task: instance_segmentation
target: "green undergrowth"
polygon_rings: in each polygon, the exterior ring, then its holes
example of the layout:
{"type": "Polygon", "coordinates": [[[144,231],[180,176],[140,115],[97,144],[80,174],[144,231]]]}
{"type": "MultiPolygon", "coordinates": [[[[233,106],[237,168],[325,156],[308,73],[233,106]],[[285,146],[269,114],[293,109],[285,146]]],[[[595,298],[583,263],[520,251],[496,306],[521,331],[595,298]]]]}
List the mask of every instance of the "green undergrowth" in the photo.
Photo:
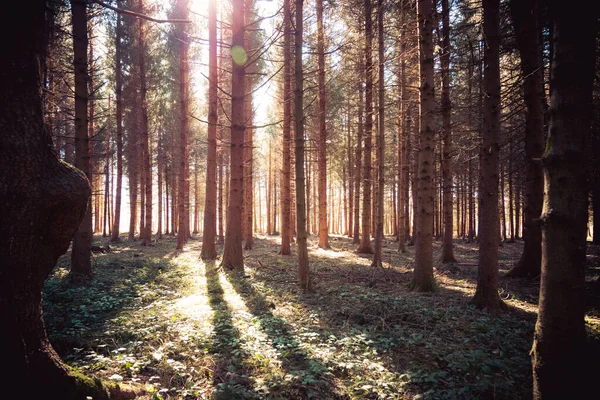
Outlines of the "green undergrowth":
{"type": "MultiPolygon", "coordinates": [[[[303,295],[297,285],[296,256],[278,256],[277,238],[256,238],[254,250],[245,252],[246,269],[243,274],[226,274],[219,266],[219,261],[204,264],[199,258],[201,243],[191,239],[184,252],[176,251],[174,238],[166,238],[145,249],[135,242],[116,243],[111,252],[94,256],[95,276],[86,286],[76,286],[68,280],[69,254],[63,257],[45,286],[43,306],[50,340],[66,362],[77,371],[108,381],[143,386],[148,393],[140,398],[163,399],[528,399],[531,392],[531,371],[529,353],[536,315],[532,306],[537,294],[531,283],[501,281],[502,294],[512,310],[494,316],[472,309],[467,303],[475,288],[476,252],[471,244],[456,245],[457,264],[435,269],[439,290],[434,293],[409,292],[414,247],[403,254],[396,252],[394,243],[385,242],[385,268],[370,268],[370,259],[353,253],[348,239],[332,237],[333,250],[318,250],[311,241],[311,271],[316,287],[315,294],[303,295]]],[[[502,269],[508,270],[521,248],[519,244],[505,244],[501,251],[502,269]]],[[[587,320],[591,332],[598,332],[597,319],[587,320]]]]}

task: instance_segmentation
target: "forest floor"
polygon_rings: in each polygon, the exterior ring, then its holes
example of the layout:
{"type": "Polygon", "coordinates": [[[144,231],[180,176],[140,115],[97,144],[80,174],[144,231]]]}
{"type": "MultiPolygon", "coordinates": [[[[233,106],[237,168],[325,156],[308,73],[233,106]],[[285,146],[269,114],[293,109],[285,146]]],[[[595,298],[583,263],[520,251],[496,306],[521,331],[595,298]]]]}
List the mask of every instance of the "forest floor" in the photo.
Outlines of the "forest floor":
{"type": "MultiPolygon", "coordinates": [[[[439,266],[434,271],[440,289],[434,293],[408,292],[415,247],[408,247],[405,255],[396,251],[397,242],[384,241],[384,268],[370,268],[370,256],[357,255],[348,238],[331,235],[332,250],[318,250],[314,236],[309,239],[310,266],[316,292],[305,296],[298,289],[296,256],[278,256],[279,237],[256,237],[254,250],[245,251],[245,276],[228,275],[215,263],[204,263],[200,258],[201,241],[191,239],[183,252],[175,250],[175,238],[166,237],[145,248],[137,242],[110,243],[112,252],[94,255],[95,276],[87,286],[74,286],[68,278],[69,253],[62,257],[46,284],[43,303],[46,325],[52,344],[67,363],[82,372],[108,380],[131,382],[146,388],[146,399],[495,399],[526,399],[531,397],[531,371],[529,354],[535,326],[539,281],[507,279],[503,276],[519,258],[523,242],[505,243],[500,249],[500,293],[511,309],[496,316],[473,309],[468,303],[475,290],[477,271],[477,244],[455,241],[456,264],[439,266]]],[[[587,290],[589,309],[586,321],[592,351],[598,351],[600,340],[600,249],[589,245],[587,290]]],[[[95,236],[94,245],[106,245],[107,239],[95,236]]],[[[440,242],[434,242],[434,261],[439,255],[440,242]]]]}

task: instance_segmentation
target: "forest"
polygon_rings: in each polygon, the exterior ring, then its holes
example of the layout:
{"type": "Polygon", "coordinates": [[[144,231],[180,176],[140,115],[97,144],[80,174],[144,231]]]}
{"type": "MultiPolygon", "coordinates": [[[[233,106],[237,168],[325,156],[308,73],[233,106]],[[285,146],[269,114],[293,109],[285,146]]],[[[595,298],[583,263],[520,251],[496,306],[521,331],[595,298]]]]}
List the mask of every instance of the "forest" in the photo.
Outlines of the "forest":
{"type": "Polygon", "coordinates": [[[597,399],[600,371],[600,5],[540,0],[34,0],[5,3],[0,73],[0,315],[1,393],[8,399],[106,400],[137,399],[324,399],[597,399]]]}

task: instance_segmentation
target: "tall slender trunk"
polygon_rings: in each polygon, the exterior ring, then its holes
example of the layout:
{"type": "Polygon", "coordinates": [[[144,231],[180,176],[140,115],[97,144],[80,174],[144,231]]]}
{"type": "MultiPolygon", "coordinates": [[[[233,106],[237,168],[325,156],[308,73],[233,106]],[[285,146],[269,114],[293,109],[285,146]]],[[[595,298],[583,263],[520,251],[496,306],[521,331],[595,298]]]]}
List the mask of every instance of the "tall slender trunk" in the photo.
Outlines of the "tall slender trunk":
{"type": "Polygon", "coordinates": [[[498,185],[499,147],[500,117],[500,79],[499,56],[500,41],[499,22],[499,0],[483,0],[483,27],[486,40],[484,54],[484,84],[483,130],[482,135],[479,196],[480,212],[479,247],[479,257],[477,287],[472,302],[477,308],[493,312],[507,307],[498,295],[498,252],[499,242],[498,185]]]}
{"type": "Polygon", "coordinates": [[[291,255],[290,243],[291,239],[290,216],[290,205],[291,201],[290,190],[290,152],[291,126],[291,67],[290,63],[291,41],[291,21],[290,0],[284,0],[284,27],[283,44],[284,59],[283,76],[284,80],[283,91],[284,104],[283,105],[283,135],[282,146],[283,150],[281,184],[281,243],[280,254],[285,255],[291,255]]]}
{"type": "Polygon", "coordinates": [[[268,152],[268,168],[267,191],[266,207],[267,221],[266,234],[269,235],[272,233],[273,229],[271,216],[272,194],[272,185],[273,187],[272,180],[272,139],[273,138],[269,137],[268,152]]]}
{"type": "Polygon", "coordinates": [[[319,128],[318,145],[318,187],[319,209],[319,234],[318,247],[326,249],[330,248],[328,235],[327,214],[327,136],[326,115],[327,109],[326,100],[325,77],[325,51],[323,21],[323,0],[316,0],[317,36],[318,81],[318,124],[319,128]]]}
{"type": "Polygon", "coordinates": [[[586,225],[588,221],[588,150],[592,110],[592,93],[594,70],[595,43],[598,15],[593,12],[584,12],[571,4],[548,2],[549,12],[553,26],[552,93],[551,97],[549,135],[542,161],[544,177],[544,195],[542,215],[542,263],[538,319],[536,325],[532,350],[533,384],[533,398],[537,400],[549,398],[586,398],[593,392],[595,384],[589,366],[596,362],[586,350],[585,301],[584,297],[586,248],[586,225]]]}
{"type": "Polygon", "coordinates": [[[443,146],[442,164],[443,196],[443,210],[444,230],[441,260],[443,263],[456,262],[453,249],[453,209],[452,205],[453,201],[453,176],[452,155],[453,151],[451,127],[450,73],[450,33],[449,10],[448,0],[442,0],[442,46],[440,52],[440,57],[442,73],[442,114],[443,124],[442,128],[443,146]]]}
{"type": "Polygon", "coordinates": [[[364,0],[365,22],[365,55],[366,59],[365,66],[366,83],[365,92],[365,112],[366,116],[365,121],[364,150],[363,175],[363,198],[361,239],[358,251],[360,253],[373,254],[373,249],[370,241],[371,223],[371,190],[372,184],[371,179],[372,173],[371,169],[372,147],[373,113],[373,103],[372,99],[373,83],[372,41],[372,7],[371,0],[364,0]]]}
{"type": "Polygon", "coordinates": [[[230,173],[229,194],[224,248],[223,252],[222,265],[226,270],[243,271],[242,226],[241,226],[243,194],[243,156],[245,121],[244,108],[245,86],[245,65],[248,58],[244,49],[244,0],[232,0],[232,40],[231,45],[232,63],[231,104],[230,173]]]}
{"type": "MultiPolygon", "coordinates": [[[[179,93],[180,107],[179,146],[178,191],[178,224],[177,249],[183,249],[185,243],[188,237],[189,225],[189,146],[188,142],[189,132],[189,93],[190,77],[189,54],[189,39],[185,25],[181,24],[176,27],[179,43],[179,93]]],[[[176,6],[179,18],[187,19],[189,14],[189,0],[178,0],[176,6]]]]}
{"type": "Polygon", "coordinates": [[[216,243],[215,245],[217,223],[216,219],[217,205],[217,184],[216,180],[217,176],[217,134],[218,112],[217,81],[218,77],[217,60],[217,15],[216,0],[209,0],[209,98],[207,148],[207,159],[206,182],[203,229],[203,236],[201,258],[205,260],[213,260],[217,258],[216,243]]]}
{"type": "Polygon", "coordinates": [[[543,193],[543,177],[542,166],[540,161],[544,150],[544,111],[543,68],[542,51],[540,42],[539,15],[539,0],[531,0],[521,1],[511,0],[511,14],[515,30],[515,34],[521,57],[521,67],[524,78],[524,97],[526,108],[525,150],[526,166],[525,179],[527,183],[525,190],[524,216],[525,220],[523,227],[524,248],[516,267],[510,271],[509,276],[516,276],[537,277],[541,272],[541,227],[539,220],[542,211],[543,193]]]}
{"type": "Polygon", "coordinates": [[[354,195],[354,220],[353,239],[352,244],[360,244],[360,205],[361,183],[362,159],[363,133],[363,100],[362,75],[364,70],[362,54],[359,58],[359,73],[361,77],[358,83],[358,95],[359,99],[357,117],[358,115],[357,128],[357,135],[355,153],[355,159],[354,180],[355,184],[354,195]]]}
{"type": "MultiPolygon", "coordinates": [[[[86,3],[72,3],[73,45],[75,84],[75,166],[85,174],[90,182],[92,182],[90,166],[88,127],[88,73],[87,56],[88,38],[87,7],[86,3]]],[[[92,211],[91,202],[88,202],[86,214],[73,239],[71,259],[71,277],[76,281],[86,281],[92,276],[91,254],[90,250],[93,236],[92,225],[92,211]]]]}
{"type": "Polygon", "coordinates": [[[304,121],[303,98],[303,68],[302,64],[303,26],[303,0],[296,0],[295,49],[295,111],[294,115],[295,119],[295,161],[296,183],[296,219],[299,273],[299,280],[301,288],[304,292],[308,292],[312,291],[312,283],[310,275],[307,245],[306,220],[305,197],[304,154],[304,121]]]}
{"type": "Polygon", "coordinates": [[[383,0],[378,0],[377,10],[378,30],[378,114],[379,121],[378,124],[378,131],[376,161],[378,168],[377,203],[376,225],[374,247],[374,254],[372,266],[383,266],[382,253],[382,245],[384,233],[384,183],[384,146],[385,134],[384,113],[385,109],[384,96],[384,84],[385,80],[384,71],[384,49],[383,0]]]}
{"type": "Polygon", "coordinates": [[[436,286],[433,274],[432,247],[432,232],[435,189],[433,185],[435,171],[433,167],[434,161],[434,107],[433,43],[432,39],[433,33],[433,7],[432,0],[417,0],[417,12],[419,39],[420,79],[420,124],[419,128],[420,134],[418,161],[418,177],[417,198],[418,214],[416,220],[416,243],[414,277],[410,285],[411,289],[419,291],[433,291],[436,286]]]}

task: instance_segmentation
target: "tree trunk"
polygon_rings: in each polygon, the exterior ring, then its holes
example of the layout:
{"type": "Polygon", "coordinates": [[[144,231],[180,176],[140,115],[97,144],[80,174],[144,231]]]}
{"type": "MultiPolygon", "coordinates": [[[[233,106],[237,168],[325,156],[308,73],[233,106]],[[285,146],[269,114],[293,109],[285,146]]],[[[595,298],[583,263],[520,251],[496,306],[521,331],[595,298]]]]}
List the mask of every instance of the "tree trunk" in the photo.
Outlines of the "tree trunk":
{"type": "Polygon", "coordinates": [[[290,205],[291,201],[290,190],[290,165],[291,161],[290,157],[291,123],[291,67],[290,63],[291,41],[291,21],[290,0],[284,0],[284,30],[283,41],[284,63],[283,70],[284,80],[283,95],[284,99],[283,110],[283,137],[282,144],[283,150],[281,184],[281,242],[280,255],[291,255],[291,250],[290,243],[291,239],[290,216],[290,205]]]}
{"type": "Polygon", "coordinates": [[[312,291],[312,283],[310,275],[307,245],[306,220],[305,197],[304,154],[304,120],[303,97],[303,68],[302,64],[303,26],[303,0],[296,0],[295,47],[295,111],[294,115],[295,119],[295,151],[296,193],[296,219],[299,273],[299,280],[301,288],[305,293],[312,291]]]}
{"type": "Polygon", "coordinates": [[[453,153],[451,127],[450,73],[450,33],[449,10],[448,0],[442,0],[442,38],[441,43],[440,56],[442,75],[442,92],[441,96],[442,110],[442,125],[443,148],[442,163],[443,197],[443,210],[444,230],[441,260],[442,263],[449,263],[456,262],[453,250],[453,209],[452,205],[453,201],[452,154],[453,153]]]}
{"type": "Polygon", "coordinates": [[[242,219],[243,163],[244,133],[245,127],[244,102],[245,92],[245,65],[247,58],[244,48],[244,0],[232,0],[232,43],[231,47],[232,61],[232,77],[231,92],[232,96],[231,107],[231,119],[230,172],[229,197],[227,211],[227,220],[222,265],[225,269],[241,272],[244,268],[243,258],[241,217],[242,219]]]}
{"type": "MultiPolygon", "coordinates": [[[[3,37],[12,37],[4,44],[3,55],[11,63],[5,63],[0,71],[0,187],[1,198],[0,217],[3,227],[0,233],[0,252],[2,259],[0,270],[0,326],[0,352],[8,366],[3,372],[2,381],[11,384],[5,387],[7,397],[28,399],[37,398],[76,399],[91,396],[95,399],[108,399],[108,394],[100,383],[87,378],[72,376],[50,345],[45,332],[41,304],[43,283],[52,270],[59,256],[66,251],[72,238],[89,208],[90,185],[82,172],[58,160],[52,148],[52,139],[44,124],[42,106],[42,78],[50,23],[45,1],[14,3],[4,10],[4,15],[11,23],[1,27],[3,37]]],[[[73,4],[76,23],[75,34],[77,45],[84,47],[86,34],[85,3],[73,4]]],[[[86,74],[86,54],[78,49],[78,74],[86,74]]],[[[80,101],[86,100],[85,81],[78,80],[77,94],[80,101]]],[[[85,118],[78,121],[79,129],[85,128],[85,118]]]]}
{"type": "Polygon", "coordinates": [[[213,260],[217,258],[216,243],[215,245],[217,223],[216,219],[217,205],[217,185],[216,180],[217,176],[217,146],[216,137],[217,133],[218,113],[217,81],[218,77],[217,62],[217,15],[216,0],[209,0],[209,97],[207,151],[207,163],[206,182],[202,245],[201,258],[205,260],[213,260]]]}
{"type": "Polygon", "coordinates": [[[376,158],[376,163],[378,167],[377,204],[376,225],[374,247],[374,255],[372,265],[376,267],[383,266],[382,253],[382,244],[384,233],[384,158],[385,134],[384,113],[385,109],[384,96],[384,84],[385,80],[384,71],[384,33],[383,16],[384,12],[383,5],[383,0],[378,0],[377,10],[378,26],[378,107],[378,116],[379,120],[378,125],[377,153],[376,158]]]}
{"type": "Polygon", "coordinates": [[[418,163],[418,171],[417,204],[418,210],[416,232],[415,266],[413,280],[410,285],[411,289],[419,291],[431,291],[435,289],[436,285],[433,275],[432,248],[433,200],[436,191],[433,185],[434,165],[434,106],[433,50],[432,32],[433,28],[432,7],[432,0],[419,0],[417,4],[417,12],[419,39],[420,77],[420,137],[418,163]]]}
{"type": "Polygon", "coordinates": [[[325,67],[325,53],[323,21],[323,0],[316,0],[317,36],[318,79],[318,124],[319,128],[318,145],[318,187],[319,209],[319,234],[318,247],[326,249],[330,249],[328,233],[327,216],[327,138],[326,115],[325,67]]]}
{"type": "Polygon", "coordinates": [[[597,23],[597,14],[593,12],[583,12],[570,4],[549,2],[548,6],[553,27],[552,92],[551,97],[549,135],[542,161],[545,185],[542,215],[542,263],[538,319],[535,330],[533,347],[531,352],[533,371],[533,399],[560,398],[587,398],[593,390],[593,378],[586,373],[590,365],[595,362],[585,352],[586,332],[584,318],[585,308],[584,293],[585,281],[586,231],[588,204],[587,161],[592,109],[591,105],[594,65],[594,51],[597,23]]]}
{"type": "Polygon", "coordinates": [[[499,56],[500,39],[499,28],[499,0],[483,0],[483,27],[486,40],[484,55],[484,84],[483,126],[481,151],[481,168],[479,192],[480,215],[478,276],[476,292],[472,300],[475,307],[492,312],[497,311],[506,307],[498,293],[498,249],[499,245],[498,184],[500,113],[500,79],[499,56]]]}
{"type": "MultiPolygon", "coordinates": [[[[86,3],[76,3],[72,4],[73,46],[75,82],[75,167],[84,172],[91,183],[88,128],[88,93],[87,89],[88,79],[87,48],[88,44],[87,7],[86,3]]],[[[70,276],[76,281],[86,281],[92,276],[91,253],[90,249],[93,235],[91,202],[89,201],[85,217],[73,239],[70,276]]]]}
{"type": "MultiPolygon", "coordinates": [[[[188,237],[189,225],[189,149],[188,141],[189,133],[189,91],[190,79],[189,52],[189,40],[185,25],[179,24],[176,29],[179,42],[179,97],[180,103],[179,150],[178,187],[178,224],[177,249],[183,249],[185,243],[188,237]]],[[[189,14],[189,0],[177,0],[176,7],[178,18],[187,19],[189,14]]]]}
{"type": "Polygon", "coordinates": [[[525,221],[523,228],[524,249],[516,267],[509,272],[509,276],[534,278],[541,274],[541,227],[539,220],[542,211],[543,193],[543,174],[540,160],[544,150],[544,110],[543,103],[545,94],[543,88],[543,72],[542,51],[540,42],[539,15],[539,7],[538,0],[530,0],[522,1],[510,0],[511,14],[521,58],[521,67],[524,78],[524,98],[526,106],[525,150],[526,164],[526,171],[525,202],[523,211],[525,221]]]}
{"type": "Polygon", "coordinates": [[[364,0],[365,20],[365,55],[366,59],[365,66],[366,83],[365,90],[365,112],[366,116],[365,121],[364,150],[363,175],[363,196],[362,221],[362,228],[360,245],[357,252],[367,254],[373,254],[373,249],[370,242],[371,222],[371,188],[372,184],[371,180],[372,170],[371,172],[373,116],[372,92],[373,88],[372,36],[372,7],[371,0],[364,0]]]}
{"type": "Polygon", "coordinates": [[[360,244],[359,234],[360,236],[360,207],[361,181],[362,161],[363,127],[363,99],[362,78],[362,74],[364,70],[363,65],[363,59],[361,54],[359,64],[359,73],[360,77],[358,86],[359,100],[358,107],[357,140],[355,152],[355,159],[354,180],[355,184],[354,195],[354,224],[352,244],[360,244]]]}

